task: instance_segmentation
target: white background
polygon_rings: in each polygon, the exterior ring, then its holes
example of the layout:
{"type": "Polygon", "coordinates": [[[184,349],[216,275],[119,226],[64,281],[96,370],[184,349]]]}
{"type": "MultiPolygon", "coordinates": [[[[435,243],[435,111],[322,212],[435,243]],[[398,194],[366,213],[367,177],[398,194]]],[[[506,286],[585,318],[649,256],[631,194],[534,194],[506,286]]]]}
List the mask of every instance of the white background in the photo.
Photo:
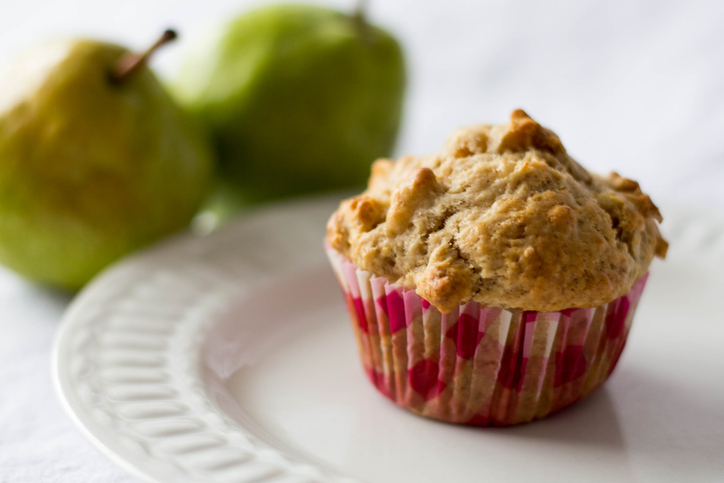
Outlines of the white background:
{"type": "MultiPolygon", "coordinates": [[[[632,0],[603,2],[583,1],[469,1],[371,0],[369,18],[395,32],[407,50],[410,79],[404,124],[397,153],[423,154],[437,149],[451,130],[469,123],[504,122],[512,109],[520,107],[559,134],[570,153],[591,170],[603,172],[614,170],[638,180],[660,206],[683,205],[697,210],[718,211],[724,203],[724,2],[632,0]]],[[[134,481],[90,447],[70,424],[55,399],[50,378],[50,349],[54,332],[69,296],[34,287],[0,268],[0,482],[134,481]]],[[[166,27],[175,27],[183,38],[158,54],[153,63],[163,77],[172,78],[187,46],[225,18],[259,3],[236,0],[170,1],[0,0],[0,63],[34,44],[58,36],[91,36],[116,41],[141,50],[166,27]]],[[[351,11],[353,1],[327,3],[351,11]]]]}

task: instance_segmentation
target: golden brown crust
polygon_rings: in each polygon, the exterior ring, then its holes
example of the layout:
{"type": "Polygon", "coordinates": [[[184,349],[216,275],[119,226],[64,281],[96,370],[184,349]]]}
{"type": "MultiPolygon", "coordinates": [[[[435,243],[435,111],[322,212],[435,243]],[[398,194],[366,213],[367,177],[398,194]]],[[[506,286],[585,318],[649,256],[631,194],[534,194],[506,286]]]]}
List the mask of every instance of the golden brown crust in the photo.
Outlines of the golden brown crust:
{"type": "Polygon", "coordinates": [[[628,292],[632,284],[646,272],[654,255],[665,256],[668,245],[659,233],[657,222],[661,221],[660,212],[636,182],[614,173],[606,177],[590,174],[568,155],[556,134],[538,124],[520,110],[512,112],[510,124],[495,126],[474,126],[454,132],[442,152],[424,158],[404,157],[394,163],[384,159],[374,163],[368,189],[361,195],[343,202],[328,223],[327,242],[362,268],[416,291],[445,313],[459,304],[473,299],[485,305],[539,311],[598,306],[628,292]]]}

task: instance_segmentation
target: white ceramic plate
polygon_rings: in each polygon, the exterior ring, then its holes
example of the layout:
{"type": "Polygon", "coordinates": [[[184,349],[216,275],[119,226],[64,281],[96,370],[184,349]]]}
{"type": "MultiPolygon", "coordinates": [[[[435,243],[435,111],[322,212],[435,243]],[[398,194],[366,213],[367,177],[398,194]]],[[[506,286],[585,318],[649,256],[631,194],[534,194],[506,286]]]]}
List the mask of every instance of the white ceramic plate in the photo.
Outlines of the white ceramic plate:
{"type": "Polygon", "coordinates": [[[724,225],[707,219],[668,214],[665,231],[672,244],[668,261],[655,263],[627,348],[612,379],[598,392],[577,405],[543,421],[510,428],[485,429],[452,426],[420,418],[398,408],[376,392],[363,375],[340,293],[321,248],[325,221],[337,203],[327,198],[264,209],[206,237],[184,236],[120,263],[96,280],[72,304],[59,331],[55,354],[55,382],[65,407],[82,432],[111,459],[145,481],[261,483],[363,481],[374,483],[401,482],[637,482],[724,481],[724,321],[718,308],[724,295],[724,282],[719,272],[724,264],[724,225]]]}

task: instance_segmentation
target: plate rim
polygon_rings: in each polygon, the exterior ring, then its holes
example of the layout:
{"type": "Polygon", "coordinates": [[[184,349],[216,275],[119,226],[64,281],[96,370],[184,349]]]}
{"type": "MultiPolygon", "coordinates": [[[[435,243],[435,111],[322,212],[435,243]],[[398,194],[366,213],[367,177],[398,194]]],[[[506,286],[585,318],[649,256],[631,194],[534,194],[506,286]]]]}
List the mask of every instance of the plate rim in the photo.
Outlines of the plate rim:
{"type": "MultiPolygon", "coordinates": [[[[140,480],[154,483],[168,480],[171,475],[153,464],[154,458],[148,455],[143,462],[138,459],[139,455],[118,442],[108,439],[108,427],[103,427],[89,415],[88,408],[79,398],[71,380],[70,360],[65,355],[71,349],[73,331],[83,322],[79,321],[97,296],[104,294],[106,287],[117,279],[122,279],[124,274],[138,268],[141,263],[149,262],[145,269],[145,276],[152,274],[155,269],[162,267],[164,261],[197,245],[207,243],[211,239],[232,236],[236,232],[263,219],[268,215],[307,212],[322,208],[327,214],[332,212],[334,203],[338,203],[343,195],[336,193],[273,203],[253,209],[206,236],[196,236],[188,230],[174,235],[113,264],[91,281],[71,302],[64,312],[54,338],[51,355],[51,372],[54,390],[63,410],[86,440],[115,464],[140,480]]],[[[318,466],[316,462],[299,460],[297,455],[289,455],[259,439],[240,424],[228,417],[218,405],[213,405],[213,412],[218,413],[238,432],[244,433],[257,446],[255,454],[264,454],[279,466],[267,476],[255,475],[237,480],[259,483],[270,482],[300,470],[306,481],[335,482],[352,482],[357,480],[340,474],[328,467],[318,466]]],[[[174,481],[185,482],[210,481],[182,472],[173,475],[174,481]]],[[[199,365],[195,368],[200,372],[204,369],[199,365]]],[[[321,254],[321,240],[323,235],[319,234],[321,254]]],[[[199,353],[203,344],[198,344],[199,353]]],[[[286,274],[295,270],[285,270],[286,274]]]]}

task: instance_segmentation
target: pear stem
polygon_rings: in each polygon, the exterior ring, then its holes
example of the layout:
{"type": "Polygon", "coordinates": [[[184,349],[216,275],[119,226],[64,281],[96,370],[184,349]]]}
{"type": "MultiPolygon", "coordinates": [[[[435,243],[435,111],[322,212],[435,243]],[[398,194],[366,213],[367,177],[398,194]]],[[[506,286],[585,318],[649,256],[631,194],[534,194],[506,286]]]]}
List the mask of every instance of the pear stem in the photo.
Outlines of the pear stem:
{"type": "Polygon", "coordinates": [[[123,56],[118,62],[110,74],[110,78],[112,82],[119,84],[125,81],[146,64],[147,61],[156,50],[165,44],[177,38],[177,33],[171,29],[167,29],[154,44],[142,53],[129,53],[123,56]]]}
{"type": "Polygon", "coordinates": [[[367,8],[367,4],[368,4],[367,0],[357,0],[354,11],[352,15],[357,21],[365,21],[365,16],[367,8]]]}
{"type": "Polygon", "coordinates": [[[366,14],[368,6],[368,0],[357,0],[356,5],[354,11],[351,15],[351,17],[357,26],[358,29],[363,38],[367,38],[369,33],[368,26],[366,18],[366,14]]]}

